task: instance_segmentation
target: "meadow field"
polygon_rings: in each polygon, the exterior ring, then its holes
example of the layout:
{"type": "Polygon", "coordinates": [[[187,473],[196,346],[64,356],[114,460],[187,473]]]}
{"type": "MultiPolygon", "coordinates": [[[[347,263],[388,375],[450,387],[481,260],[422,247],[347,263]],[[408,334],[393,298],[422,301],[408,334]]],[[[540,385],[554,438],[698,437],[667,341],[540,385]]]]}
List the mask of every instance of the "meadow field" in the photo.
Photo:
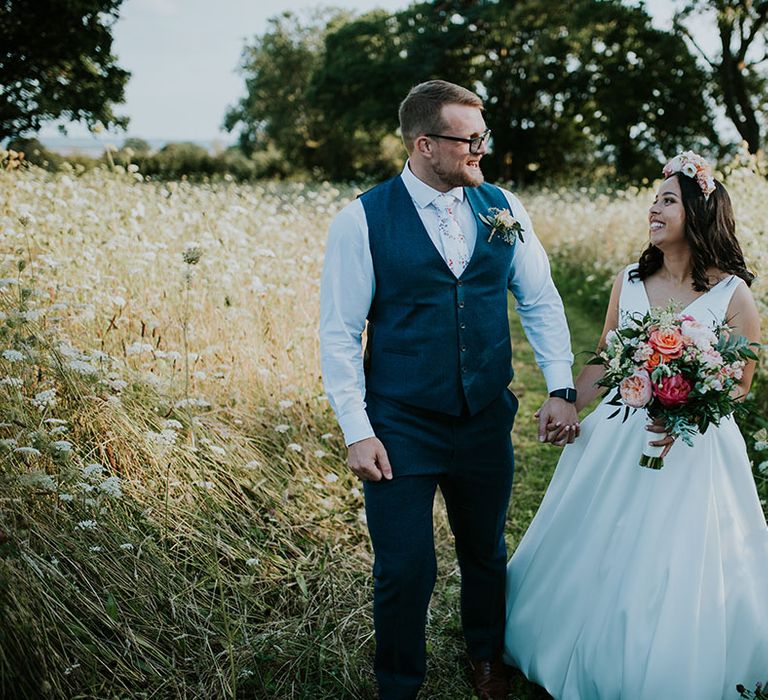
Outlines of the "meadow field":
{"type": "MultiPolygon", "coordinates": [[[[344,442],[323,393],[319,367],[318,294],[326,232],[333,214],[361,190],[351,185],[294,182],[249,184],[146,181],[135,168],[52,173],[20,166],[0,152],[0,407],[0,698],[373,698],[370,554],[360,486],[346,470],[344,442]]],[[[595,346],[612,278],[643,249],[652,183],[640,189],[613,191],[584,188],[522,192],[566,303],[579,364],[595,346]]],[[[512,310],[516,392],[522,401],[514,434],[518,470],[507,532],[512,551],[534,514],[560,453],[535,441],[533,414],[546,390],[512,310]]],[[[429,622],[430,668],[423,698],[470,698],[458,613],[458,572],[445,516],[440,508],[436,515],[439,575],[429,622]]],[[[726,174],[749,266],[760,275],[752,289],[768,322],[768,219],[768,182],[748,162],[726,174]]],[[[760,429],[766,405],[766,370],[761,368],[751,400],[756,414],[743,425],[764,509],[768,498],[766,436],[760,429]]],[[[522,700],[549,696],[516,675],[514,695],[522,700]]]]}

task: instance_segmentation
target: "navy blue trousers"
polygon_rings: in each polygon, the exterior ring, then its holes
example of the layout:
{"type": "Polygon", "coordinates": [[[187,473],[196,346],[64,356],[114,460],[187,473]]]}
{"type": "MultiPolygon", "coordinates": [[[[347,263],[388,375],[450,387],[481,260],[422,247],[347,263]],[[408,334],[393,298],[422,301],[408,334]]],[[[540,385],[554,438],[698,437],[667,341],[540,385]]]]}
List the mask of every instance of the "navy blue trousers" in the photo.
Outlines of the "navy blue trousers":
{"type": "Polygon", "coordinates": [[[425,630],[427,611],[436,577],[432,513],[435,493],[439,486],[445,501],[461,573],[461,620],[469,655],[475,659],[491,659],[500,655],[503,647],[507,553],[504,540],[505,518],[511,491],[514,463],[510,434],[518,404],[515,396],[506,390],[496,401],[474,416],[455,417],[408,406],[379,396],[366,396],[367,410],[375,432],[387,450],[394,474],[393,480],[364,483],[367,522],[374,550],[374,621],[376,641],[375,669],[381,700],[402,700],[415,698],[426,674],[425,630]]]}

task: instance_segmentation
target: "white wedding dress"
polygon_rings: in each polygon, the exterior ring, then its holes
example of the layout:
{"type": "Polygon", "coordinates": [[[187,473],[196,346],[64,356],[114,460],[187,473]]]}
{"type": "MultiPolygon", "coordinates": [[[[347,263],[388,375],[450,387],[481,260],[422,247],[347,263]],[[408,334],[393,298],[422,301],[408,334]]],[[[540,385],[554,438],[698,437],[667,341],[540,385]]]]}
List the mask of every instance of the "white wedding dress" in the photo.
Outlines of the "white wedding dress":
{"type": "MultiPolygon", "coordinates": [[[[693,448],[676,441],[660,471],[638,466],[644,441],[655,438],[643,428],[647,422],[645,411],[637,411],[623,424],[620,416],[607,418],[617,409],[604,401],[582,423],[581,436],[565,449],[539,510],[508,565],[505,660],[560,700],[715,700],[738,697],[737,682],[753,690],[756,682],[768,680],[768,533],[741,433],[732,417],[695,438],[693,448]]],[[[730,276],[691,303],[685,311],[704,323],[723,318],[739,279],[730,276]]],[[[620,312],[646,312],[650,306],[642,281],[629,282],[626,268],[620,300],[620,312]]]]}

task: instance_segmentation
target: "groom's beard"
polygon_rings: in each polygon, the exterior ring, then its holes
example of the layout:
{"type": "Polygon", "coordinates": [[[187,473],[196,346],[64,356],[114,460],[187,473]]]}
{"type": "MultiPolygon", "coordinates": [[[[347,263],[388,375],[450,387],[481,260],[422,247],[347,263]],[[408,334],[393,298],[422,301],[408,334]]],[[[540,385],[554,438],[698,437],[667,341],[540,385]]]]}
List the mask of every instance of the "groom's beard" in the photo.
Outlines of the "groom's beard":
{"type": "Polygon", "coordinates": [[[480,185],[484,182],[484,178],[479,161],[475,168],[462,164],[452,169],[443,168],[438,162],[433,165],[433,172],[439,177],[442,182],[451,187],[476,187],[480,185]]]}

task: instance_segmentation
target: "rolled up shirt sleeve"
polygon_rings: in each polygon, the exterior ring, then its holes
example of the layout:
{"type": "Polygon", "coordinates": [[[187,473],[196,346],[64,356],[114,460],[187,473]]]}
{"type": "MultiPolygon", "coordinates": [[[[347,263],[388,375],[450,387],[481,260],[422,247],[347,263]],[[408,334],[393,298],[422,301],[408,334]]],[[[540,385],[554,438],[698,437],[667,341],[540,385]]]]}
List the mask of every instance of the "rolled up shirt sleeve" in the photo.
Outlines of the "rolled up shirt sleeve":
{"type": "Polygon", "coordinates": [[[364,210],[358,199],[344,208],[333,220],[329,230],[320,289],[320,345],[323,382],[330,404],[336,415],[347,445],[375,435],[365,409],[365,381],[362,350],[362,336],[375,290],[375,280],[368,240],[368,233],[364,210]]]}
{"type": "Polygon", "coordinates": [[[523,226],[524,243],[517,240],[508,278],[508,287],[516,300],[516,308],[527,338],[533,349],[536,361],[544,376],[549,391],[574,386],[572,373],[573,357],[568,326],[562,301],[552,279],[548,257],[534,230],[530,217],[518,199],[512,194],[505,191],[513,215],[523,226]]]}

